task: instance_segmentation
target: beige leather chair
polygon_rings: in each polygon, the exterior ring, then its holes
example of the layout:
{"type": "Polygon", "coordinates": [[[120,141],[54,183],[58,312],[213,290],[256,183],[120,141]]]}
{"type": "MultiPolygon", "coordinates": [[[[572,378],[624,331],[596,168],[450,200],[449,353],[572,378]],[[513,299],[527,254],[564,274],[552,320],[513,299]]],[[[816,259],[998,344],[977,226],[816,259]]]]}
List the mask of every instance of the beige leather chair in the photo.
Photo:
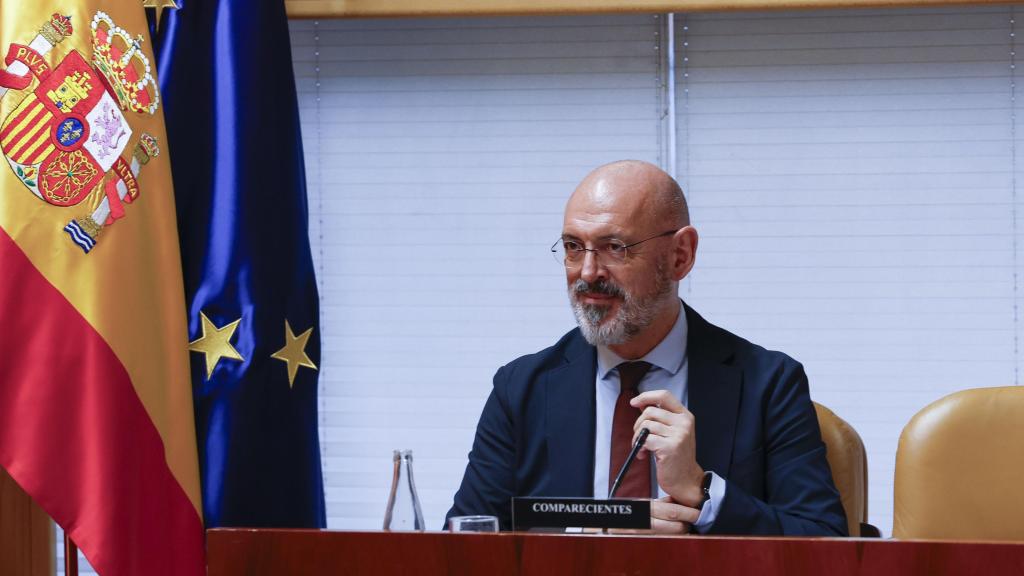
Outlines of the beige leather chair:
{"type": "Polygon", "coordinates": [[[834,482],[840,494],[843,507],[846,514],[850,536],[879,536],[877,529],[867,523],[868,501],[868,477],[866,455],[862,440],[853,427],[825,406],[814,402],[822,438],[827,448],[827,459],[831,469],[834,482]]]}
{"type": "Polygon", "coordinates": [[[894,537],[926,539],[1024,540],[1024,386],[964,390],[942,398],[917,413],[905,427],[900,437],[896,458],[894,497],[894,537]]]}

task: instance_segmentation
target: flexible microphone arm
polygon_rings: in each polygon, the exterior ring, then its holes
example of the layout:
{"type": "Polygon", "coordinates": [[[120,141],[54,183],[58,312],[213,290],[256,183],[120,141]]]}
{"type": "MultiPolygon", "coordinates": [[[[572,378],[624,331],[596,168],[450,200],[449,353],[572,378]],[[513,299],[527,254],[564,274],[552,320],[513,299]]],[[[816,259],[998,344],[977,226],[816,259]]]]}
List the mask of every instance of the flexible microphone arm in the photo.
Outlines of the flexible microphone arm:
{"type": "Polygon", "coordinates": [[[635,442],[631,451],[614,481],[608,496],[609,499],[613,499],[632,463],[640,450],[643,446],[649,434],[648,428],[642,428],[635,442]]]}

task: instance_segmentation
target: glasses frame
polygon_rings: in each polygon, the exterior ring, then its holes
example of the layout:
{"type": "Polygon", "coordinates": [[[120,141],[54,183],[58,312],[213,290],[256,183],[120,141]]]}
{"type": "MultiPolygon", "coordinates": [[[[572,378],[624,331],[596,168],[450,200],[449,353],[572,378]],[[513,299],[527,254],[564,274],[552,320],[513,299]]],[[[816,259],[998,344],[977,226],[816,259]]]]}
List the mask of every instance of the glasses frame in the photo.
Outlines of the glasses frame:
{"type": "MultiPolygon", "coordinates": [[[[676,233],[683,228],[676,228],[678,229],[668,230],[622,247],[625,252],[621,262],[613,262],[610,264],[606,261],[602,260],[602,251],[598,248],[588,248],[585,246],[573,252],[581,254],[581,259],[577,265],[570,265],[568,258],[568,251],[565,251],[565,257],[560,263],[567,268],[572,268],[581,267],[586,258],[586,253],[593,253],[595,257],[599,262],[603,262],[605,266],[613,266],[625,264],[628,260],[630,255],[629,249],[654,239],[665,237],[676,233]]],[[[550,251],[556,262],[559,262],[558,253],[558,245],[565,242],[565,237],[560,237],[551,246],[550,251]]]]}

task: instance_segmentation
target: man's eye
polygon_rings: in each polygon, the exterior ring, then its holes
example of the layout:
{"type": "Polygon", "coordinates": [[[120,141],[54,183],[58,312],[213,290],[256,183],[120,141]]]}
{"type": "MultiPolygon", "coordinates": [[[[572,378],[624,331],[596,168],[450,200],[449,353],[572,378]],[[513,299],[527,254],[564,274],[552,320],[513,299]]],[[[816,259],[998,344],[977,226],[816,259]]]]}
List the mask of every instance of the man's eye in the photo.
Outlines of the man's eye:
{"type": "Polygon", "coordinates": [[[624,253],[626,249],[625,245],[620,243],[609,243],[604,246],[604,251],[610,254],[615,254],[615,255],[624,253]]]}
{"type": "Polygon", "coordinates": [[[563,245],[566,252],[577,252],[583,250],[583,245],[577,242],[573,241],[564,241],[563,245]]]}

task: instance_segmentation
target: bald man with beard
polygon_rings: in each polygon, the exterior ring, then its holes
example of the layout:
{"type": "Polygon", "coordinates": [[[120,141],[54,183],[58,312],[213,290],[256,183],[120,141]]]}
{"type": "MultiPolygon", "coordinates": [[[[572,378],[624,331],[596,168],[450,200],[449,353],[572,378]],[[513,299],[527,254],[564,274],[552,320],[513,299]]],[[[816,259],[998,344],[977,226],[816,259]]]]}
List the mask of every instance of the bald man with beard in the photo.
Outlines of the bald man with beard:
{"type": "Polygon", "coordinates": [[[604,498],[635,437],[643,427],[651,433],[616,497],[651,498],[651,529],[657,533],[846,536],[844,512],[829,469],[803,366],[785,354],[762,348],[707,322],[678,298],[678,285],[694,266],[698,242],[682,190],[670,176],[650,163],[622,160],[596,169],[579,184],[566,205],[561,237],[552,248],[564,262],[570,303],[578,325],[550,348],[517,359],[499,369],[480,419],[465,474],[448,515],[485,514],[497,516],[503,529],[510,528],[512,496],[585,497],[604,498]]]}

